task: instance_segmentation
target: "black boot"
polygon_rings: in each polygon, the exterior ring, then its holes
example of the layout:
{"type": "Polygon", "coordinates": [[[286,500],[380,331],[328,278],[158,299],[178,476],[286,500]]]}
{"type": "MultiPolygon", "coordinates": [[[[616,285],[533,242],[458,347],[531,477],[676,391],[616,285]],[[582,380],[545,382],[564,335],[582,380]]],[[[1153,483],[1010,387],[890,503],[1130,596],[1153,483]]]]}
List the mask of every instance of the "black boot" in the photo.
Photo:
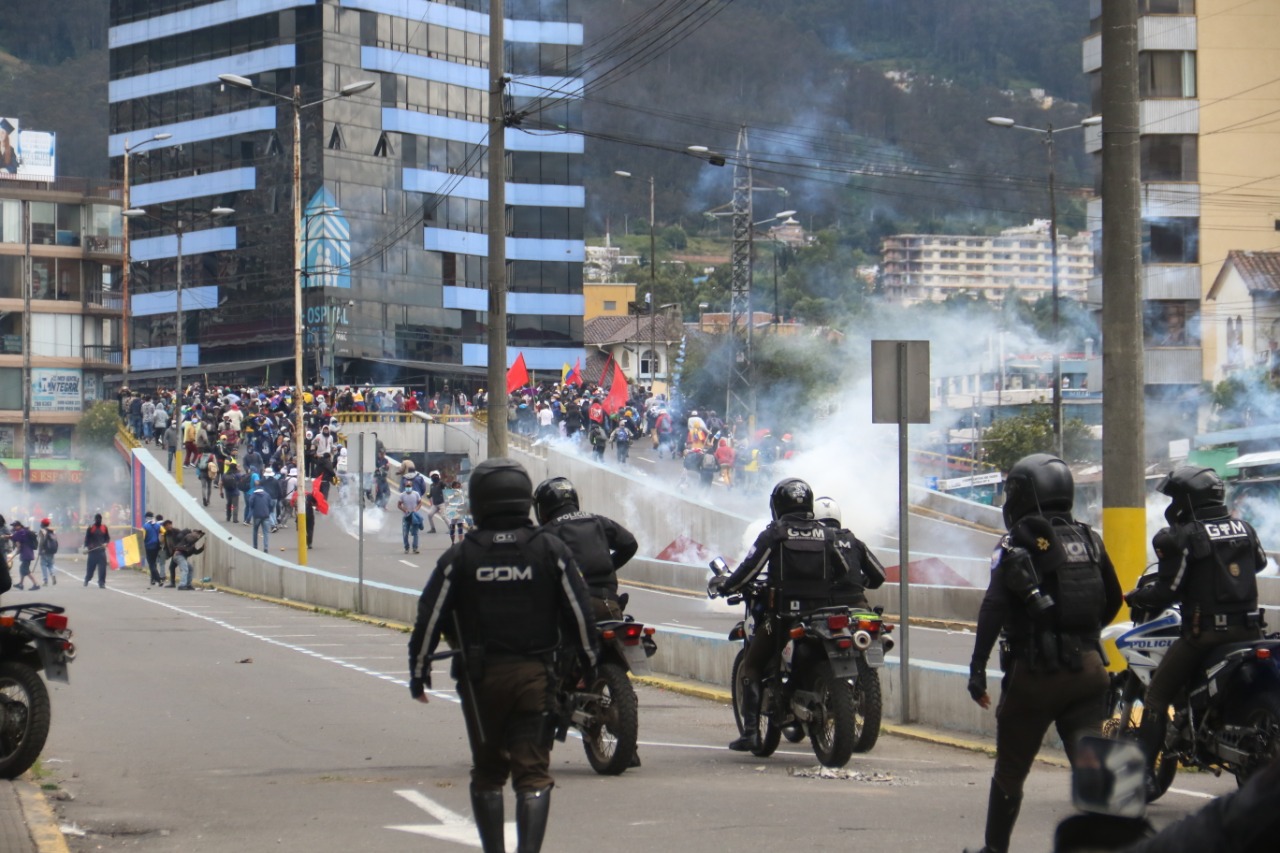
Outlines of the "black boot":
{"type": "Polygon", "coordinates": [[[483,853],[505,853],[504,807],[502,790],[477,789],[473,782],[470,792],[473,815],[480,838],[483,853]]]}
{"type": "Polygon", "coordinates": [[[517,812],[516,817],[518,842],[516,853],[540,853],[547,825],[549,813],[551,785],[543,789],[517,793],[517,812]]]}
{"type": "Polygon", "coordinates": [[[1022,797],[1006,795],[993,778],[990,788],[985,834],[985,845],[974,853],[1007,853],[1013,829],[1019,813],[1022,797]]]}
{"type": "Polygon", "coordinates": [[[762,688],[759,682],[744,680],[741,685],[743,700],[741,715],[744,734],[729,744],[729,749],[734,751],[751,752],[759,749],[761,745],[759,730],[760,711],[762,700],[762,688]]]}
{"type": "Polygon", "coordinates": [[[1146,798],[1148,802],[1156,801],[1163,792],[1158,790],[1155,778],[1155,763],[1164,745],[1168,720],[1167,712],[1158,714],[1144,710],[1143,716],[1138,734],[1138,742],[1144,753],[1146,764],[1145,780],[1146,798]]]}

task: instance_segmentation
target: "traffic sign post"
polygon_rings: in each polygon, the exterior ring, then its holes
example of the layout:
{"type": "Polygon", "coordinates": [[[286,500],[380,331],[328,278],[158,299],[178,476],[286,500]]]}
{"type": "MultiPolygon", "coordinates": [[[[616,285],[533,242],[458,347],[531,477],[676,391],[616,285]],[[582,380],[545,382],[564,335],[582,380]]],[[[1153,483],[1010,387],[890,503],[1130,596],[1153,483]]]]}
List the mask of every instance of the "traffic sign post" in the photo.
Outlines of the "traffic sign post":
{"type": "Polygon", "coordinates": [[[909,501],[908,446],[908,423],[929,423],[929,341],[872,341],[872,423],[896,423],[898,427],[899,463],[899,517],[900,717],[903,723],[910,723],[909,629],[909,501]]]}

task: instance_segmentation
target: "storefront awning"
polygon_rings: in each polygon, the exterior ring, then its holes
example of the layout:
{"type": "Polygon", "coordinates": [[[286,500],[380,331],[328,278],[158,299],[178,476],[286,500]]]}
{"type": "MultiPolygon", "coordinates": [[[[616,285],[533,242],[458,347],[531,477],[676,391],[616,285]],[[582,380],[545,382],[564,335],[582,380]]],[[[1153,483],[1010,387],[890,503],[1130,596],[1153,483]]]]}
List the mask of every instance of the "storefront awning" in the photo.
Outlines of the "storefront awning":
{"type": "MultiPolygon", "coordinates": [[[[36,484],[71,483],[77,484],[82,481],[83,471],[81,462],[77,460],[63,459],[33,458],[30,462],[31,478],[30,483],[36,484]]],[[[23,460],[19,458],[0,458],[0,468],[6,469],[9,481],[21,483],[23,474],[23,460]]]]}

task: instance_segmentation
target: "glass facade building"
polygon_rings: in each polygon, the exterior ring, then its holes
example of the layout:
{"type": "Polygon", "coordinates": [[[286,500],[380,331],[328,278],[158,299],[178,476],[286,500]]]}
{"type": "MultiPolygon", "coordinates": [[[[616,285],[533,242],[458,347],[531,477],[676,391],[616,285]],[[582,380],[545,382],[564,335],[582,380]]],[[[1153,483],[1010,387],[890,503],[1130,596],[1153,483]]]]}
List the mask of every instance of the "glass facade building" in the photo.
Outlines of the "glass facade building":
{"type": "MultiPolygon", "coordinates": [[[[110,153],[119,176],[125,147],[166,132],[173,136],[131,154],[130,202],[156,217],[131,221],[131,349],[134,374],[172,372],[175,359],[176,222],[184,221],[184,372],[226,379],[291,380],[293,344],[292,108],[275,97],[219,84],[219,73],[247,76],[258,87],[290,98],[296,84],[306,105],[334,96],[342,87],[369,79],[372,89],[307,108],[301,112],[305,375],[343,383],[413,384],[437,390],[447,381],[483,384],[487,355],[488,2],[415,0],[111,0],[110,153]],[[234,207],[236,214],[216,221],[202,215],[217,206],[234,207]]],[[[511,128],[507,130],[508,328],[510,359],[522,351],[531,370],[556,370],[582,356],[583,136],[511,128]]],[[[578,127],[581,84],[575,76],[584,35],[572,3],[564,0],[507,0],[505,28],[509,111],[537,108],[538,123],[578,127]]]]}

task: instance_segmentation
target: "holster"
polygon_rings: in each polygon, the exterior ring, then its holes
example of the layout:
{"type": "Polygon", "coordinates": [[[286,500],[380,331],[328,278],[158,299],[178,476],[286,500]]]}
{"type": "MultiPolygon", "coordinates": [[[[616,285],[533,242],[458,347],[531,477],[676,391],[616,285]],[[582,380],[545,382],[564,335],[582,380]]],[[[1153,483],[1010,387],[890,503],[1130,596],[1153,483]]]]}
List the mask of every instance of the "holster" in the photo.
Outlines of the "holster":
{"type": "Polygon", "coordinates": [[[485,659],[486,653],[483,646],[464,645],[462,654],[454,656],[451,666],[451,676],[457,681],[465,678],[473,684],[483,679],[485,674],[485,659]]]}

